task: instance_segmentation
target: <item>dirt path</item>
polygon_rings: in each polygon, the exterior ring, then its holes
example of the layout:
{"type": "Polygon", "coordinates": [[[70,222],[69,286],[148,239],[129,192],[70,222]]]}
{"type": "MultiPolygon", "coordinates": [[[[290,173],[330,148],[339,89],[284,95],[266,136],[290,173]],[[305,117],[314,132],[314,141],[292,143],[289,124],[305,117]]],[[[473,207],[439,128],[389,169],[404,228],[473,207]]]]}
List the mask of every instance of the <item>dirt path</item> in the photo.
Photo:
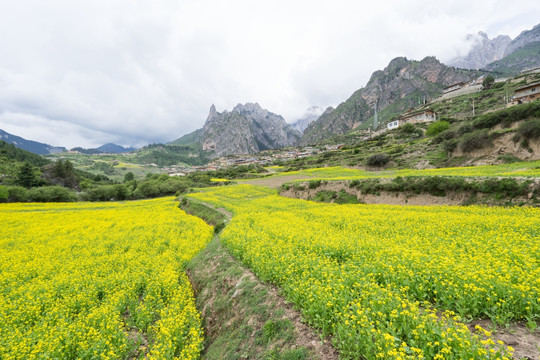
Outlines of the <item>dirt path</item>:
{"type": "MultiPolygon", "coordinates": [[[[195,292],[197,306],[202,315],[205,332],[205,348],[202,355],[202,359],[228,359],[247,358],[251,359],[274,358],[286,358],[332,360],[340,358],[328,339],[322,339],[315,331],[302,321],[302,316],[290,303],[281,296],[277,287],[261,281],[247,268],[242,265],[240,261],[231,256],[216,236],[208,246],[188,264],[187,272],[195,292]]],[[[223,208],[218,208],[207,203],[197,202],[223,214],[230,221],[234,214],[223,208]]]]}
{"type": "MultiPolygon", "coordinates": [[[[503,341],[507,346],[511,346],[515,350],[514,355],[514,359],[531,360],[535,360],[540,359],[540,329],[536,329],[533,333],[528,329],[524,323],[517,323],[504,328],[499,328],[493,331],[493,339],[503,341]]],[[[489,320],[475,320],[467,324],[471,332],[476,332],[475,326],[478,325],[487,330],[489,330],[493,327],[493,323],[489,320]]]]}
{"type": "Polygon", "coordinates": [[[283,184],[291,181],[309,178],[309,176],[304,174],[302,175],[299,174],[295,175],[286,175],[256,179],[237,181],[239,183],[262,186],[274,188],[278,188],[283,184]]]}
{"type": "Polygon", "coordinates": [[[308,326],[303,322],[300,313],[280,295],[276,287],[261,281],[223,248],[217,236],[188,266],[187,272],[195,291],[197,307],[201,311],[205,333],[205,348],[202,355],[202,359],[230,359],[245,358],[252,359],[275,358],[287,358],[333,360],[340,358],[328,340],[323,340],[308,326]]]}

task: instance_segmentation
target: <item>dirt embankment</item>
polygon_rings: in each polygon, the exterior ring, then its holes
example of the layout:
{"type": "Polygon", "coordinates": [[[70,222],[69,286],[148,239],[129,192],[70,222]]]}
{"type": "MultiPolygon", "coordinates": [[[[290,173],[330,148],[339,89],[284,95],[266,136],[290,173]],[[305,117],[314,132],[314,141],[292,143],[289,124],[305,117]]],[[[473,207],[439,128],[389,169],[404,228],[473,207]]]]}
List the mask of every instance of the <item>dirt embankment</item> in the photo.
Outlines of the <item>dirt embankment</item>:
{"type": "Polygon", "coordinates": [[[397,192],[379,192],[379,194],[363,194],[361,190],[349,187],[349,181],[329,181],[325,184],[322,184],[318,187],[314,189],[308,189],[308,182],[298,184],[305,189],[292,186],[287,190],[281,190],[280,195],[293,198],[308,200],[312,200],[319,191],[333,191],[338,192],[342,190],[357,197],[360,203],[369,204],[409,205],[460,205],[470,198],[469,194],[460,193],[452,194],[447,194],[447,196],[435,196],[427,194],[408,194],[397,192]]]}
{"type": "MultiPolygon", "coordinates": [[[[515,133],[511,132],[499,136],[492,140],[492,144],[483,148],[474,150],[467,152],[462,151],[459,147],[452,153],[452,157],[461,157],[470,159],[463,164],[466,165],[485,165],[498,164],[502,162],[501,157],[506,156],[511,156],[524,161],[532,161],[540,159],[540,139],[532,139],[527,142],[527,147],[524,147],[521,141],[515,141],[514,138],[515,133]]],[[[513,124],[512,128],[516,128],[521,122],[513,124]]],[[[496,129],[500,128],[500,126],[495,128],[496,129]]]]}
{"type": "MultiPolygon", "coordinates": [[[[315,188],[310,188],[309,182],[304,182],[288,184],[280,188],[280,195],[292,198],[308,200],[316,200],[316,196],[319,192],[324,191],[334,192],[337,194],[342,191],[348,194],[356,196],[358,203],[369,204],[410,205],[418,205],[422,206],[433,205],[465,205],[480,204],[501,206],[506,205],[527,205],[538,206],[535,194],[531,192],[525,195],[509,197],[503,195],[485,194],[476,192],[464,191],[446,191],[442,194],[435,195],[427,193],[421,193],[397,191],[380,191],[364,193],[360,187],[350,187],[351,181],[323,181],[315,188]]],[[[390,180],[385,179],[381,179],[382,182],[390,180]]]]}

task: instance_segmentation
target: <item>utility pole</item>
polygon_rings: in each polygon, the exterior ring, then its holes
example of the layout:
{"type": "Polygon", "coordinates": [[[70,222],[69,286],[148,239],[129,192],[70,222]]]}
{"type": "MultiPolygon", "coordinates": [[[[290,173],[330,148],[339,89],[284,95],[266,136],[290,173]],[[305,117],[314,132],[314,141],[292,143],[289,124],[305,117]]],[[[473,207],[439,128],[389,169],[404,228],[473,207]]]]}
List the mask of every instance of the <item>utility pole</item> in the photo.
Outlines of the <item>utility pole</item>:
{"type": "Polygon", "coordinates": [[[472,115],[475,116],[475,100],[473,97],[472,101],[473,99],[472,104],[472,115]]]}
{"type": "Polygon", "coordinates": [[[377,106],[377,102],[375,103],[374,112],[374,130],[376,130],[378,126],[378,121],[377,106]]]}

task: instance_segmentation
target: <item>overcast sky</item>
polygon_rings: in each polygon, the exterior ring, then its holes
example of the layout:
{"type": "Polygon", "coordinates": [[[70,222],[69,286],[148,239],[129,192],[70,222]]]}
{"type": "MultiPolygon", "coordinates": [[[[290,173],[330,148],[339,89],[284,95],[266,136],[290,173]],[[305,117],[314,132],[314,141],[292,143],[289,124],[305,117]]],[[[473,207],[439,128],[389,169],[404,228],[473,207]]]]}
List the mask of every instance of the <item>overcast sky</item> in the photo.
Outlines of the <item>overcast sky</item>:
{"type": "Polygon", "coordinates": [[[212,103],[221,112],[239,103],[254,102],[292,122],[313,104],[324,107],[345,101],[356,89],[364,87],[372,72],[384,68],[393,57],[400,56],[419,60],[432,54],[444,62],[467,51],[466,34],[486,31],[490,38],[503,33],[514,37],[540,22],[540,0],[521,0],[519,4],[506,1],[434,0],[324,1],[296,1],[140,0],[0,0],[0,128],[13,134],[29,139],[69,148],[77,146],[94,147],[108,142],[139,146],[149,143],[170,141],[203,126],[212,103]]]}

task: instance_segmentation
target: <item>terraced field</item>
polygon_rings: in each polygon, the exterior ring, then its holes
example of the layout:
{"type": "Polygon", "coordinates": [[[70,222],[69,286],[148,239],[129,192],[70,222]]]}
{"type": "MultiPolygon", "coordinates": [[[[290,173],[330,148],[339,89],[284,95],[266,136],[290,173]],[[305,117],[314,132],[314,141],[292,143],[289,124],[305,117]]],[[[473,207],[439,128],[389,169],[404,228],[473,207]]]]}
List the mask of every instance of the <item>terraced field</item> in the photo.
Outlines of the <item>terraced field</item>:
{"type": "Polygon", "coordinates": [[[0,204],[1,227],[0,232],[0,359],[125,359],[130,358],[167,359],[198,359],[204,338],[199,313],[195,307],[191,285],[184,271],[185,264],[208,243],[212,236],[212,228],[199,219],[188,215],[177,209],[171,198],[120,203],[34,204],[0,204]]]}
{"type": "Polygon", "coordinates": [[[480,327],[471,332],[463,322],[474,319],[486,318],[501,326],[516,321],[526,322],[532,331],[540,318],[540,210],[533,208],[438,207],[410,207],[375,205],[344,205],[322,204],[279,197],[274,190],[248,185],[241,185],[209,190],[189,196],[216,206],[226,208],[236,214],[220,236],[228,249],[254,271],[262,279],[275,283],[302,312],[309,323],[334,338],[334,343],[343,358],[352,359],[363,356],[371,359],[510,359],[514,350],[491,338],[491,332],[480,327]]]}

